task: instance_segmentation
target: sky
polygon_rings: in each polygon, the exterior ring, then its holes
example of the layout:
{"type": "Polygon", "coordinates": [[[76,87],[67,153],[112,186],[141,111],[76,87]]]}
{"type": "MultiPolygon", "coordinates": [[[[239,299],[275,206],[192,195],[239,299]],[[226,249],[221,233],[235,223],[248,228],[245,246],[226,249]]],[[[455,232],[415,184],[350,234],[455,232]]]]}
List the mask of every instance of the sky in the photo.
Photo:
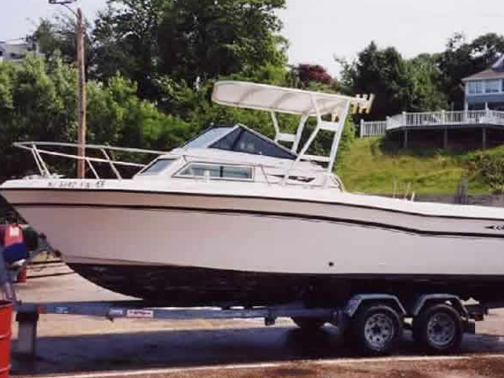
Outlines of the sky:
{"type": "MultiPolygon", "coordinates": [[[[425,52],[432,53],[442,51],[449,37],[456,32],[461,32],[470,40],[484,33],[493,32],[504,34],[504,7],[501,0],[312,0],[287,0],[287,8],[278,12],[284,24],[283,35],[289,39],[290,45],[288,53],[290,64],[307,63],[321,64],[333,75],[338,75],[340,68],[334,59],[334,55],[351,60],[373,40],[381,47],[395,46],[407,59],[425,52]]],[[[42,17],[48,17],[56,12],[67,11],[60,6],[49,5],[47,0],[0,0],[0,40],[8,40],[21,37],[33,31],[38,20],[42,17]]],[[[79,0],[78,4],[82,7],[87,17],[93,19],[96,11],[105,6],[106,0],[79,0]]]]}

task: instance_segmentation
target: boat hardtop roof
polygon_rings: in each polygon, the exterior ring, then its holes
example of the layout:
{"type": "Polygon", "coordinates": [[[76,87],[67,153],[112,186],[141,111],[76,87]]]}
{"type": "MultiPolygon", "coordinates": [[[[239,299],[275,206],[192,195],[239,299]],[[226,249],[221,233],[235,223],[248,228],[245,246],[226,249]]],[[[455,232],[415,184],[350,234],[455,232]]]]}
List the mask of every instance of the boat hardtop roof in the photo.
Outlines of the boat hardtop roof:
{"type": "Polygon", "coordinates": [[[212,96],[212,100],[218,104],[243,108],[282,113],[313,116],[329,114],[340,114],[348,103],[365,107],[369,106],[369,100],[365,98],[352,97],[339,94],[325,93],[256,83],[237,81],[220,81],[215,84],[212,96]]]}

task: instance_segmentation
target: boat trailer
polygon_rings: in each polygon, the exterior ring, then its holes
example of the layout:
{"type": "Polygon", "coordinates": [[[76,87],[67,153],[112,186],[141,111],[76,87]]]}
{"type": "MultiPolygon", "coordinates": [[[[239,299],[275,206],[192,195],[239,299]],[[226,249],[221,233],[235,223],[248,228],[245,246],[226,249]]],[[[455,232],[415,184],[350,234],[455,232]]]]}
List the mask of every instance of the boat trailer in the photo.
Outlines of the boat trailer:
{"type": "MultiPolygon", "coordinates": [[[[459,346],[463,333],[475,333],[475,321],[482,321],[490,308],[504,307],[504,303],[466,305],[456,296],[449,294],[431,294],[419,295],[415,302],[406,306],[394,295],[377,293],[355,295],[343,306],[331,308],[307,308],[301,302],[282,306],[256,307],[232,307],[189,309],[166,307],[161,304],[142,300],[25,303],[17,298],[12,278],[13,274],[9,272],[5,261],[2,247],[0,245],[0,283],[5,299],[13,302],[19,328],[16,352],[23,357],[32,358],[36,357],[37,326],[40,315],[52,314],[63,315],[79,315],[105,318],[111,320],[124,318],[128,319],[163,320],[214,319],[242,319],[263,318],[266,326],[274,325],[277,318],[291,318],[304,330],[315,330],[328,323],[338,327],[343,334],[354,338],[367,353],[378,354],[390,353],[400,337],[403,328],[412,329],[415,341],[421,341],[430,351],[453,351],[459,346]],[[440,317],[450,324],[441,330],[437,338],[432,340],[425,339],[433,329],[427,329],[432,322],[440,317]],[[450,336],[448,330],[454,328],[454,333],[450,342],[443,344],[444,340],[450,336]],[[386,332],[386,327],[393,327],[394,333],[386,332]],[[404,322],[404,318],[411,318],[412,323],[404,322]],[[368,332],[372,325],[374,330],[372,335],[368,332]],[[344,332],[348,329],[352,332],[344,332]]],[[[22,266],[14,274],[26,267],[35,257],[44,252],[56,253],[41,235],[38,248],[22,266]]]]}

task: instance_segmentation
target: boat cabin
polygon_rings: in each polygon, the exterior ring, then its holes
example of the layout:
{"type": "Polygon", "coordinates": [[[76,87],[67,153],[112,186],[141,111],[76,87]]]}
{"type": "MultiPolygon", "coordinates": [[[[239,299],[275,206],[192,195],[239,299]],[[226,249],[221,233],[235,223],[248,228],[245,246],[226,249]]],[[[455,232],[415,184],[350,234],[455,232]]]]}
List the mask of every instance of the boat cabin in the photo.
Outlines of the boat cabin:
{"type": "Polygon", "coordinates": [[[342,189],[341,181],[332,174],[328,177],[324,168],[317,164],[310,162],[300,162],[291,170],[289,177],[285,180],[285,173],[296,159],[297,155],[285,147],[243,125],[239,124],[234,126],[216,126],[206,130],[202,133],[182,146],[156,159],[137,174],[134,179],[203,179],[207,181],[231,181],[252,182],[266,184],[278,184],[284,181],[286,185],[319,186],[324,186],[342,189]]]}

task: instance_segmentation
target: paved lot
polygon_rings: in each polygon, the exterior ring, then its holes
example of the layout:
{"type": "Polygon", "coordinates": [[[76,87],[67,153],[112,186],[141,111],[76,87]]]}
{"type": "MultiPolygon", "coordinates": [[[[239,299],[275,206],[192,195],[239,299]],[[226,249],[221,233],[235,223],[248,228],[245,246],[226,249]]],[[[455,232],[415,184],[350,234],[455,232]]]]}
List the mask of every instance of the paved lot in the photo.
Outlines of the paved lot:
{"type": "MultiPolygon", "coordinates": [[[[101,377],[137,376],[144,377],[357,377],[411,377],[415,378],[440,377],[504,377],[504,311],[493,311],[486,321],[477,325],[478,336],[466,336],[460,355],[454,356],[425,357],[415,346],[407,333],[399,354],[390,358],[364,359],[343,347],[335,327],[328,327],[310,336],[303,334],[288,320],[280,320],[276,326],[265,328],[261,320],[237,320],[147,321],[136,319],[107,320],[77,316],[43,315],[39,322],[38,356],[33,362],[20,359],[16,354],[17,325],[14,326],[13,376],[18,377],[60,374],[64,376],[101,377]]],[[[97,287],[74,274],[61,264],[52,264],[51,268],[30,271],[29,283],[17,285],[19,297],[25,301],[65,301],[123,299],[127,298],[97,287]]]]}

